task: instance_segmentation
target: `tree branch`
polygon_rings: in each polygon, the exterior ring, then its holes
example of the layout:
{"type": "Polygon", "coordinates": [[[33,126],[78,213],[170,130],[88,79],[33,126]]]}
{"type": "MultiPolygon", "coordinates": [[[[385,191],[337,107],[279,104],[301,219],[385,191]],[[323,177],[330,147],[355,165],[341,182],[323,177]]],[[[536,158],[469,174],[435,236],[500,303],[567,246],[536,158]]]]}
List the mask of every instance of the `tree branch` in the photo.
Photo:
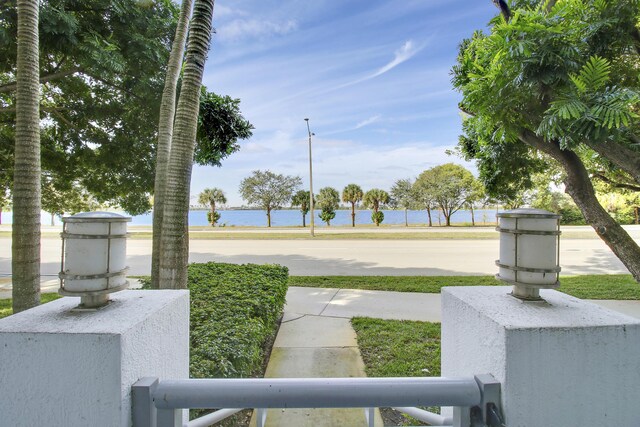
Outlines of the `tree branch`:
{"type": "Polygon", "coordinates": [[[597,172],[593,174],[593,177],[598,179],[610,185],[615,188],[626,189],[638,192],[640,192],[640,185],[633,184],[620,182],[614,180],[608,177],[602,172],[597,172]]]}
{"type": "MultiPolygon", "coordinates": [[[[72,75],[79,72],[84,70],[80,67],[77,67],[70,69],[49,74],[40,77],[40,83],[44,83],[50,81],[55,80],[72,75]]],[[[16,82],[12,82],[0,86],[0,93],[5,93],[14,91],[17,87],[16,82]]]]}
{"type": "Polygon", "coordinates": [[[606,140],[598,143],[586,139],[583,143],[604,158],[610,161],[616,166],[631,175],[631,176],[636,183],[640,184],[640,153],[634,150],[628,148],[621,144],[606,140]]]}

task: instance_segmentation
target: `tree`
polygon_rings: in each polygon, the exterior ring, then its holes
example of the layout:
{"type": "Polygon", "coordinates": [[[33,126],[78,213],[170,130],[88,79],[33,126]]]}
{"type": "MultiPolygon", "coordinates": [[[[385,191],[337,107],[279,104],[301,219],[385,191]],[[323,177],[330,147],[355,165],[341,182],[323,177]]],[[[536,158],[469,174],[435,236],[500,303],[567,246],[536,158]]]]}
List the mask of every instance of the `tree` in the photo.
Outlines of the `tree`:
{"type": "Polygon", "coordinates": [[[39,42],[38,37],[39,3],[27,0],[18,0],[18,24],[17,33],[18,37],[16,79],[17,84],[16,98],[15,150],[14,159],[12,250],[12,306],[15,313],[31,308],[39,304],[40,298],[40,200],[41,189],[40,184],[40,126],[39,103],[39,42]]]}
{"type": "Polygon", "coordinates": [[[205,188],[199,195],[198,199],[198,203],[210,206],[210,211],[207,216],[210,224],[214,226],[219,219],[220,215],[216,210],[216,204],[225,204],[227,200],[224,193],[222,189],[216,188],[205,188]]]}
{"type": "Polygon", "coordinates": [[[412,209],[417,205],[416,196],[411,179],[401,179],[396,181],[392,187],[390,196],[394,202],[394,204],[404,209],[405,213],[405,226],[408,226],[408,220],[407,213],[408,209],[412,209]]]}
{"type": "Polygon", "coordinates": [[[477,203],[482,201],[485,197],[485,191],[482,183],[478,180],[474,178],[471,187],[471,189],[465,201],[464,206],[470,209],[472,226],[475,226],[475,216],[474,209],[477,203]]]}
{"type": "Polygon", "coordinates": [[[461,208],[472,194],[474,187],[474,177],[470,172],[461,166],[451,163],[436,166],[423,172],[418,179],[428,184],[435,203],[437,204],[445,218],[445,226],[451,226],[451,216],[461,208]]]}
{"type": "MultiPolygon", "coordinates": [[[[94,0],[89,3],[66,0],[45,0],[40,2],[39,53],[42,171],[79,184],[98,201],[121,205],[128,212],[136,214],[149,210],[148,195],[153,187],[153,150],[157,129],[159,97],[171,37],[175,23],[176,7],[169,1],[142,2],[134,0],[94,0]]],[[[13,162],[15,101],[16,33],[15,1],[8,1],[0,9],[0,136],[0,146],[11,147],[0,156],[0,169],[6,169],[6,162],[13,162]]]]}
{"type": "Polygon", "coordinates": [[[553,162],[562,167],[565,192],[570,195],[588,222],[630,271],[636,280],[640,281],[640,247],[599,203],[591,178],[606,179],[617,185],[640,189],[640,126],[637,109],[640,104],[640,83],[637,78],[637,70],[640,65],[640,39],[637,28],[640,12],[637,0],[621,0],[614,2],[556,2],[532,8],[531,1],[516,1],[509,21],[500,17],[491,21],[490,35],[479,32],[461,43],[458,63],[452,70],[454,86],[462,93],[461,109],[466,113],[460,145],[467,158],[477,160],[481,178],[491,195],[499,195],[511,187],[521,185],[539,167],[540,159],[553,162]]]}
{"type": "Polygon", "coordinates": [[[389,195],[386,191],[379,189],[371,189],[364,194],[363,201],[366,207],[373,210],[371,218],[377,227],[383,222],[384,218],[384,213],[379,211],[380,207],[385,204],[389,203],[390,199],[389,195]]]}
{"type": "Polygon", "coordinates": [[[352,227],[355,227],[355,215],[356,217],[355,208],[356,204],[363,200],[363,191],[359,185],[355,184],[349,184],[343,189],[342,196],[342,201],[351,204],[351,209],[352,227]]]}
{"type": "Polygon", "coordinates": [[[159,288],[182,289],[187,287],[188,248],[189,244],[188,221],[191,174],[195,148],[202,81],[212,30],[214,0],[195,0],[193,15],[190,27],[180,94],[176,110],[174,128],[167,172],[166,190],[164,196],[164,204],[159,274],[159,288]]]}
{"type": "Polygon", "coordinates": [[[93,210],[99,206],[84,190],[81,186],[74,182],[66,182],[54,181],[51,177],[43,176],[41,183],[42,195],[42,209],[51,214],[51,226],[55,225],[54,220],[55,216],[62,216],[66,213],[74,214],[80,212],[93,210]]]}
{"type": "Polygon", "coordinates": [[[330,226],[330,221],[335,218],[336,214],[336,210],[338,209],[340,200],[340,196],[339,192],[335,189],[331,187],[325,187],[320,190],[317,199],[317,206],[321,211],[319,215],[320,219],[327,223],[327,226],[330,226]]]}
{"type": "Polygon", "coordinates": [[[177,91],[177,85],[182,65],[186,38],[193,0],[183,0],[169,57],[160,107],[158,130],[158,137],[156,153],[156,165],[154,185],[154,205],[152,235],[152,251],[151,282],[153,288],[159,288],[160,253],[161,249],[165,194],[167,179],[167,170],[171,148],[177,91]]]}
{"type": "Polygon", "coordinates": [[[242,180],[240,184],[239,190],[243,199],[250,205],[255,205],[266,211],[267,219],[267,226],[271,228],[271,211],[275,209],[279,209],[290,201],[294,192],[301,186],[302,182],[301,178],[297,176],[287,176],[280,174],[276,174],[268,170],[265,171],[255,170],[252,175],[242,180]]]}
{"type": "Polygon", "coordinates": [[[309,212],[310,208],[309,203],[310,205],[310,191],[300,190],[293,195],[291,205],[300,207],[300,211],[302,214],[302,226],[306,228],[305,217],[308,212],[309,212]]]}
{"type": "Polygon", "coordinates": [[[425,171],[419,175],[419,176],[414,183],[412,189],[416,199],[417,204],[422,206],[427,211],[428,221],[428,226],[433,227],[432,210],[436,209],[435,194],[434,192],[435,188],[435,183],[432,183],[433,176],[429,171],[425,171]]]}

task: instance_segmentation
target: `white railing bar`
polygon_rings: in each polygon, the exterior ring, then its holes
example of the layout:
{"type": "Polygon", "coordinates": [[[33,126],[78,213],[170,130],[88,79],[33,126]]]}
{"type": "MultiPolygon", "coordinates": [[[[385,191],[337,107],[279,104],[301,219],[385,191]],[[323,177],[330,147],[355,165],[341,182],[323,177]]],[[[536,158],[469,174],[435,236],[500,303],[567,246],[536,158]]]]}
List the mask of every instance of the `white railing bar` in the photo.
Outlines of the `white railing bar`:
{"type": "Polygon", "coordinates": [[[445,417],[441,415],[428,411],[413,407],[395,407],[391,409],[404,413],[414,418],[427,423],[434,426],[444,426],[451,425],[453,421],[452,417],[445,417]]]}
{"type": "Polygon", "coordinates": [[[231,408],[227,409],[220,409],[214,412],[192,420],[185,424],[185,427],[208,427],[233,415],[243,410],[245,408],[231,408]]]}
{"type": "Polygon", "coordinates": [[[235,407],[254,408],[299,408],[402,407],[408,403],[417,406],[457,406],[472,407],[481,403],[481,393],[475,378],[470,378],[413,377],[415,378],[289,378],[267,379],[209,379],[161,380],[153,393],[156,408],[231,408],[235,407]]]}

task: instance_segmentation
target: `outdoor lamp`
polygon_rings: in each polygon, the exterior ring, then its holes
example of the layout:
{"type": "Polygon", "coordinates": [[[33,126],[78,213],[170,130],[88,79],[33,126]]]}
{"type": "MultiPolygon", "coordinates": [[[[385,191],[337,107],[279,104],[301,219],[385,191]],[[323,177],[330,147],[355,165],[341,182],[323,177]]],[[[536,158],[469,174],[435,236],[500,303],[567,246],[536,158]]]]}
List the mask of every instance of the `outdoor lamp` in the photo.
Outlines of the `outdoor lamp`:
{"type": "Polygon", "coordinates": [[[109,294],[128,288],[126,258],[127,223],[131,218],[108,212],[86,212],[63,218],[62,251],[59,294],[64,296],[81,297],[80,309],[95,309],[106,305],[109,301],[109,294]]]}
{"type": "Polygon", "coordinates": [[[512,295],[523,300],[540,300],[539,289],[544,288],[558,288],[560,268],[559,263],[559,237],[561,233],[559,227],[560,216],[544,210],[536,209],[518,209],[497,213],[499,223],[495,230],[500,231],[500,259],[496,261],[499,271],[495,278],[513,285],[512,295]]]}

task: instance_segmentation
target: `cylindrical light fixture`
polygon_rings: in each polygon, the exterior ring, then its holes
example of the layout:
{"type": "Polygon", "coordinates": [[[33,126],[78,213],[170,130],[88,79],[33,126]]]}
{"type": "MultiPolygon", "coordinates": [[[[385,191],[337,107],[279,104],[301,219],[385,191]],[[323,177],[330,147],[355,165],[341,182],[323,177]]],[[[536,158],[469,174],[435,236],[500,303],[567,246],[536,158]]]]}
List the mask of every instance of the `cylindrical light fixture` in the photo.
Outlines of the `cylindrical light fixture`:
{"type": "Polygon", "coordinates": [[[127,224],[132,218],[109,212],[86,212],[63,218],[62,247],[62,253],[59,294],[66,296],[81,297],[80,309],[96,309],[109,303],[109,294],[128,288],[128,282],[125,277],[128,270],[126,264],[126,252],[127,224]]]}
{"type": "Polygon", "coordinates": [[[561,233],[559,224],[560,216],[544,210],[536,209],[518,209],[502,212],[497,214],[499,224],[496,230],[500,232],[500,259],[496,261],[499,271],[495,278],[513,285],[513,296],[523,300],[540,300],[539,289],[544,288],[558,288],[560,268],[559,263],[559,237],[561,233]]]}

